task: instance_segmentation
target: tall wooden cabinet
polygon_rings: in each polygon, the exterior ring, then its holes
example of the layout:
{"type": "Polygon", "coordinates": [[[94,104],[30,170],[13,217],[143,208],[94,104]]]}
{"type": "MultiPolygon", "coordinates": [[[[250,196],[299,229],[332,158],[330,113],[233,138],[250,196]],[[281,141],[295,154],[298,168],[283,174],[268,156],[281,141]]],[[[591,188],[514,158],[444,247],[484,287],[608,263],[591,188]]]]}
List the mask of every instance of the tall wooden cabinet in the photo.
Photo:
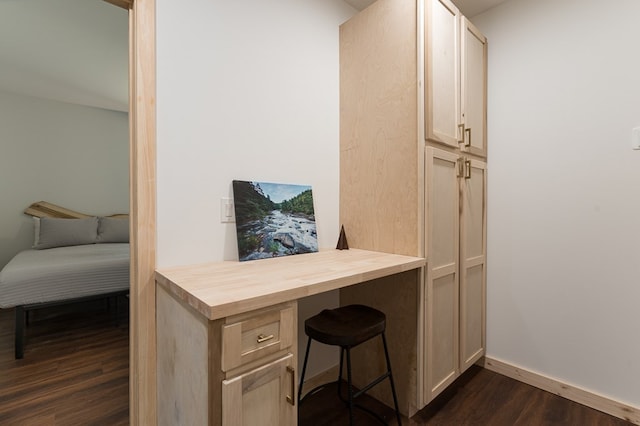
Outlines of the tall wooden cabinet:
{"type": "MultiPolygon", "coordinates": [[[[358,289],[342,289],[341,301],[370,300],[388,313],[410,308],[420,313],[415,349],[403,361],[403,367],[416,371],[414,391],[401,396],[401,409],[410,416],[429,402],[483,355],[485,350],[486,272],[486,40],[449,0],[379,0],[340,27],[341,126],[340,131],[340,217],[351,247],[427,257],[427,264],[414,298],[416,306],[396,306],[393,295],[354,294],[358,289]]],[[[388,395],[376,395],[389,404],[388,395]]],[[[408,289],[398,282],[396,289],[408,289]]]]}
{"type": "Polygon", "coordinates": [[[425,0],[424,35],[425,69],[424,114],[426,150],[425,161],[425,221],[427,225],[424,239],[428,258],[426,277],[426,375],[424,399],[429,402],[483,355],[485,350],[486,264],[486,117],[487,40],[449,0],[425,0]]]}

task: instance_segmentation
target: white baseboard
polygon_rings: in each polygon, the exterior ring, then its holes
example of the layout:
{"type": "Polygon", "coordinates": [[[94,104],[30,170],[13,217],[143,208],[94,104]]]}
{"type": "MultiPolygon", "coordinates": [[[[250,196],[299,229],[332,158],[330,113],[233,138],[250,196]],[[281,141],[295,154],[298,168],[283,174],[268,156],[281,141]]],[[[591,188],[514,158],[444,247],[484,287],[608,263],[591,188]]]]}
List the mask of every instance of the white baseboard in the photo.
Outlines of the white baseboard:
{"type": "Polygon", "coordinates": [[[618,402],[594,393],[524,369],[492,358],[485,357],[477,363],[487,369],[535,387],[560,396],[570,400],[640,426],[640,408],[618,402]]]}

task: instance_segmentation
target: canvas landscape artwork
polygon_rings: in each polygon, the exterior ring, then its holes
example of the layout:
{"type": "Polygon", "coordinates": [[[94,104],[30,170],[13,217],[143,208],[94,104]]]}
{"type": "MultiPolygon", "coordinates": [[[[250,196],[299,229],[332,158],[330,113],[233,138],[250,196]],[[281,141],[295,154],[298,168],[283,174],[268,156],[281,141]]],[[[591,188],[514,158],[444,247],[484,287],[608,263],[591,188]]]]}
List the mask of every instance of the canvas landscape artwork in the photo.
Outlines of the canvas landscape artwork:
{"type": "Polygon", "coordinates": [[[233,180],[234,203],[239,257],[239,261],[245,261],[314,252],[318,252],[318,245],[312,191],[311,187],[306,185],[285,184],[262,182],[233,180]]]}

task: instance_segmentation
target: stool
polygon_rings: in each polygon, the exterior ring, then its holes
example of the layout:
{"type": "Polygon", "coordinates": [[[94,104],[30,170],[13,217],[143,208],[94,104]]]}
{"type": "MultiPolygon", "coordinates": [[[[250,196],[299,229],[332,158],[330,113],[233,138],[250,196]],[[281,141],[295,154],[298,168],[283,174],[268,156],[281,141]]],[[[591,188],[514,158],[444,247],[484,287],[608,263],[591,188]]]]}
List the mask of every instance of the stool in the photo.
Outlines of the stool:
{"type": "MultiPolygon", "coordinates": [[[[338,394],[341,400],[348,404],[349,410],[350,425],[353,425],[353,410],[354,406],[370,413],[384,424],[387,424],[379,415],[363,407],[354,404],[354,399],[363,394],[386,378],[390,381],[398,425],[401,426],[401,421],[385,336],[386,320],[385,314],[371,307],[360,305],[349,305],[333,309],[323,311],[305,321],[305,332],[308,336],[308,340],[299,387],[298,400],[299,405],[303,402],[302,391],[311,342],[312,339],[328,345],[341,346],[340,365],[338,380],[338,394]],[[351,349],[356,346],[378,335],[382,337],[387,366],[387,371],[362,389],[354,394],[352,384],[351,349]],[[348,401],[344,400],[341,394],[341,380],[343,368],[343,361],[345,351],[347,360],[348,401]]],[[[312,394],[322,385],[307,394],[312,394]]]]}

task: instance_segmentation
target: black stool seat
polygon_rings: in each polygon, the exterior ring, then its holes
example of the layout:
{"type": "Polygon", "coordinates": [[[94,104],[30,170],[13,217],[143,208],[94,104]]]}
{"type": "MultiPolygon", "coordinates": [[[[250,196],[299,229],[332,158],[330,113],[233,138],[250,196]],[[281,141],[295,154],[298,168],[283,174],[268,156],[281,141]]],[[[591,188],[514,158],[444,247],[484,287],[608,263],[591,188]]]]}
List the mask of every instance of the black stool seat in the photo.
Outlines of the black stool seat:
{"type": "MultiPolygon", "coordinates": [[[[368,306],[354,304],[333,309],[325,310],[305,321],[305,329],[308,339],[298,393],[299,406],[303,401],[303,387],[309,353],[312,339],[321,343],[340,347],[340,363],[337,381],[339,398],[349,406],[349,422],[351,426],[354,422],[353,409],[358,408],[367,412],[384,424],[388,423],[376,413],[365,407],[357,404],[353,401],[384,380],[388,378],[390,383],[398,426],[401,426],[401,420],[385,335],[386,323],[386,317],[383,312],[368,306]],[[371,339],[379,335],[382,340],[387,368],[385,372],[357,391],[354,391],[352,379],[351,352],[352,348],[371,339]],[[343,378],[343,367],[345,353],[347,364],[347,399],[342,398],[341,385],[343,378]]],[[[325,385],[321,385],[310,391],[307,395],[312,395],[318,389],[325,385]]]]}
{"type": "Polygon", "coordinates": [[[330,310],[325,310],[305,321],[305,333],[311,338],[317,341],[328,345],[352,347],[362,343],[384,332],[386,325],[386,319],[385,314],[373,308],[362,305],[350,305],[330,310]]]}

